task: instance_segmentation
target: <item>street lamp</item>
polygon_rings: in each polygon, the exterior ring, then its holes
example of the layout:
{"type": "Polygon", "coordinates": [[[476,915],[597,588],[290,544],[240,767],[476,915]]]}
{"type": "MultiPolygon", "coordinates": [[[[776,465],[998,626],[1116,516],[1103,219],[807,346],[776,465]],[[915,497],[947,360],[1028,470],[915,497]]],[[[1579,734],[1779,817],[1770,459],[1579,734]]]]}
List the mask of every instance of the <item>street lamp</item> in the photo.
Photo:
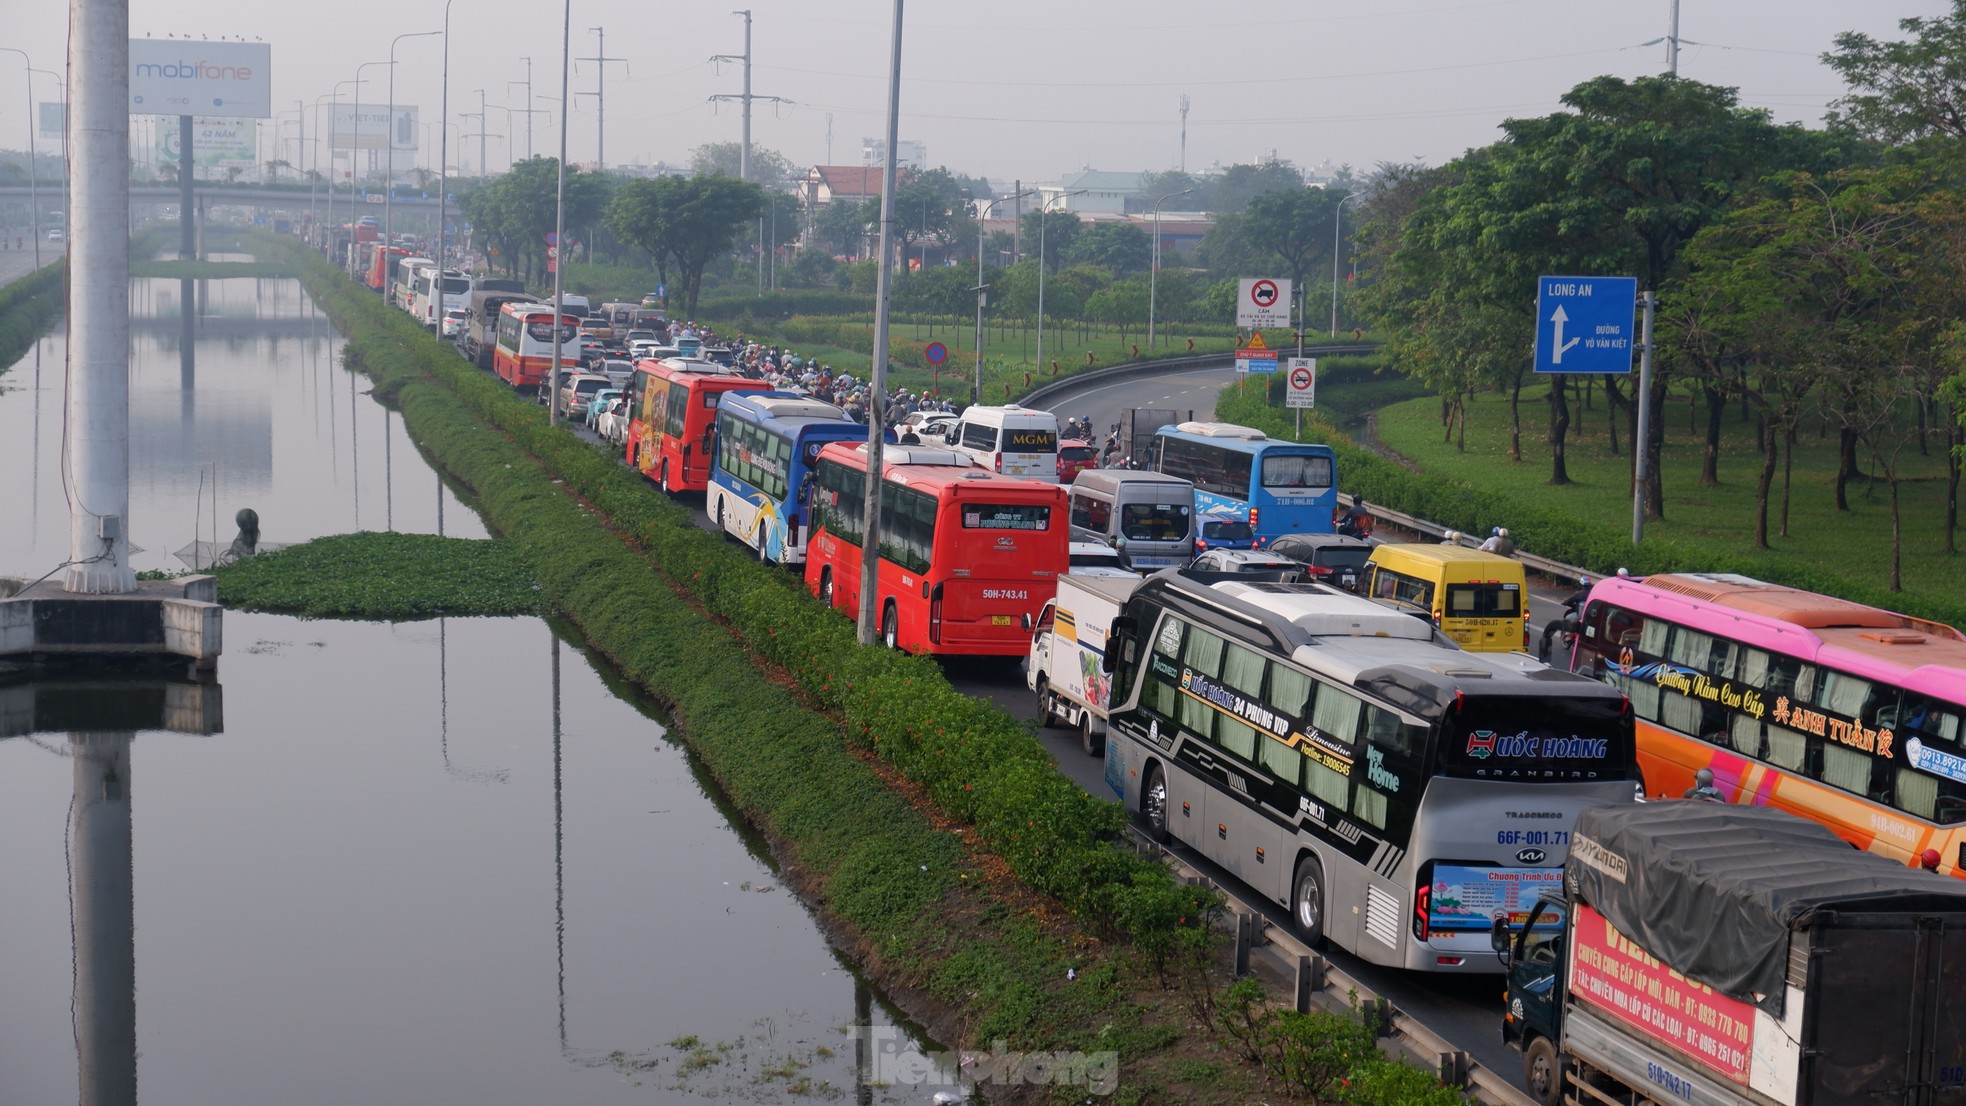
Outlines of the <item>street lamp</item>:
{"type": "Polygon", "coordinates": [[[1040,245],[1037,311],[1038,315],[1037,366],[1039,372],[1043,372],[1044,316],[1044,278],[1047,266],[1047,257],[1044,244],[1045,230],[1048,220],[1048,208],[1053,199],[1063,199],[1086,193],[1087,188],[1063,193],[1056,197],[1047,197],[1042,200],[1040,210],[1040,245]]]}
{"type": "Polygon", "coordinates": [[[1338,297],[1340,228],[1342,224],[1342,210],[1344,203],[1358,197],[1359,193],[1348,193],[1338,201],[1334,211],[1334,229],[1332,306],[1331,310],[1330,335],[1335,337],[1337,321],[1338,297]]]}
{"type": "MultiPolygon", "coordinates": [[[[353,261],[354,226],[357,220],[355,204],[355,182],[358,178],[356,153],[361,147],[360,99],[361,93],[359,84],[364,82],[358,80],[355,96],[354,111],[354,136],[351,154],[350,195],[350,222],[351,228],[350,261],[353,261]]],[[[362,70],[372,65],[387,64],[383,59],[359,64],[357,71],[359,79],[362,70]]]]}
{"type": "Polygon", "coordinates": [[[971,399],[971,403],[980,403],[982,390],[982,334],[983,310],[985,305],[984,256],[985,225],[990,211],[998,204],[1031,195],[1033,190],[1027,190],[1011,196],[1001,197],[991,201],[984,206],[978,217],[978,284],[974,290],[977,297],[974,380],[971,399]]]}
{"type": "Polygon", "coordinates": [[[385,259],[394,243],[393,228],[393,206],[395,125],[394,108],[394,51],[397,43],[404,37],[423,37],[444,34],[443,29],[429,32],[411,32],[400,34],[391,40],[389,56],[389,88],[388,133],[386,137],[386,146],[388,153],[388,167],[385,177],[385,203],[383,247],[385,259]]]}
{"type": "MultiPolygon", "coordinates": [[[[451,0],[446,0],[443,22],[442,74],[441,81],[439,127],[439,214],[436,230],[437,251],[434,259],[440,275],[444,267],[445,233],[448,193],[447,163],[448,157],[448,31],[451,0]]],[[[436,330],[435,337],[440,343],[443,339],[442,328],[440,324],[436,330]]]]}
{"type": "Polygon", "coordinates": [[[1156,200],[1153,206],[1153,237],[1151,255],[1150,282],[1150,295],[1148,329],[1149,348],[1150,354],[1155,348],[1155,308],[1157,293],[1157,277],[1160,266],[1160,207],[1167,200],[1192,193],[1196,189],[1190,188],[1165,195],[1156,200]]]}
{"type": "Polygon", "coordinates": [[[33,69],[29,55],[22,49],[0,46],[0,50],[20,54],[27,71],[23,74],[27,84],[26,115],[28,122],[30,157],[30,238],[33,242],[34,264],[37,272],[41,265],[38,193],[38,170],[34,136],[37,125],[34,113],[33,94],[33,69]]]}

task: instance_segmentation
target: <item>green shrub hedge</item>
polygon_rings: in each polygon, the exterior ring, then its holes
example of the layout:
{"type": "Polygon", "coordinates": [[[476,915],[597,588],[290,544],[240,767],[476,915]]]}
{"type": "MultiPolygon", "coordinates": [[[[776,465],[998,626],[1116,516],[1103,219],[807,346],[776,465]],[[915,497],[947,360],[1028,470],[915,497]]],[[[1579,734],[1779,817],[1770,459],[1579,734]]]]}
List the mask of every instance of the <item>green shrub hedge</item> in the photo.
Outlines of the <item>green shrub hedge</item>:
{"type": "MultiPolygon", "coordinates": [[[[452,403],[501,433],[645,549],[649,561],[726,623],[760,656],[790,673],[815,702],[843,719],[846,739],[879,754],[920,785],[944,810],[974,826],[983,845],[1002,856],[1020,881],[1059,900],[1100,931],[1126,933],[1169,917],[1198,919],[1204,893],[1176,885],[1163,867],[1114,847],[1123,817],[1117,804],[1090,796],[1059,773],[1025,724],[993,706],[956,692],[932,660],[857,645],[851,622],[817,603],[798,580],[693,525],[686,509],[661,496],[616,458],[549,424],[542,408],[519,399],[506,384],[477,370],[300,245],[269,237],[262,249],[281,252],[348,336],[348,357],[375,377],[378,395],[389,395],[426,379],[441,384],[452,403]]],[[[536,567],[550,596],[564,603],[577,595],[582,576],[565,581],[575,595],[564,596],[551,577],[563,566],[536,567]]],[[[604,650],[617,640],[611,630],[568,606],[604,650]]],[[[459,476],[475,483],[479,469],[461,469],[440,450],[432,450],[459,476]]],[[[746,667],[738,697],[762,685],[746,667]]],[[[649,678],[658,691],[673,686],[673,677],[657,673],[649,678]]],[[[653,671],[623,664],[638,678],[653,671]]],[[[616,603],[603,596],[595,601],[610,610],[616,603]]],[[[728,671],[713,684],[733,685],[728,671]]]]}
{"type": "Polygon", "coordinates": [[[0,372],[7,370],[33,345],[65,308],[65,281],[67,270],[65,257],[0,288],[0,372]]]}

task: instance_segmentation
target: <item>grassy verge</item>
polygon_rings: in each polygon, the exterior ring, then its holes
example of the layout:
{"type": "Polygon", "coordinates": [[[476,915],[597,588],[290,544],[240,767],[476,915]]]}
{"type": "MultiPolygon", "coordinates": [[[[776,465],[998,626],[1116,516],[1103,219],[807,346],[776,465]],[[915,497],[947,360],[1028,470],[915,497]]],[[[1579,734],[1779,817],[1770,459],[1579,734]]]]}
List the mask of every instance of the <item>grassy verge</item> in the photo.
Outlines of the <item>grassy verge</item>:
{"type": "Polygon", "coordinates": [[[296,245],[269,237],[263,247],[290,260],[349,339],[349,362],[366,370],[431,457],[474,490],[488,519],[538,577],[543,592],[624,674],[673,707],[682,733],[742,813],[771,837],[790,881],[808,895],[872,974],[947,1041],[1111,1055],[1123,1069],[1115,1101],[1241,1102],[1281,1096],[1388,1106],[1441,1090],[1431,1076],[1382,1061],[1375,1050],[1330,1046],[1323,1024],[1226,996],[1211,962],[1215,897],[1175,883],[1165,867],[1114,847],[1122,816],[1117,805],[1088,796],[1057,772],[1024,723],[953,691],[932,661],[855,645],[848,622],[812,601],[798,582],[691,525],[688,514],[602,452],[547,424],[541,411],[430,340],[409,321],[296,245]],[[1318,1048],[1344,1059],[1318,1084],[1300,1082],[1297,1058],[1318,1048]],[[1205,1001],[1169,1010],[1165,992],[1171,963],[1205,1001]],[[1268,1027],[1259,1043],[1246,1036],[1252,1023],[1268,1027]]]}
{"type": "Polygon", "coordinates": [[[405,620],[450,616],[493,616],[549,613],[538,584],[526,564],[504,542],[441,537],[433,535],[366,531],[354,534],[332,535],[213,569],[223,601],[232,608],[296,614],[312,618],[365,618],[405,620]]]}
{"type": "MultiPolygon", "coordinates": [[[[1640,573],[1676,570],[1738,573],[1965,626],[1966,603],[1951,584],[1958,560],[1935,551],[1942,508],[1943,477],[1900,488],[1906,504],[1906,591],[1890,592],[1883,584],[1890,529],[1881,489],[1852,488],[1852,513],[1839,515],[1803,503],[1822,503],[1829,493],[1823,470],[1805,471],[1804,451],[1798,450],[1792,537],[1770,552],[1751,549],[1754,494],[1743,459],[1724,467],[1722,488],[1696,488],[1701,443],[1667,447],[1668,521],[1648,523],[1644,545],[1634,549],[1630,541],[1630,502],[1624,459],[1599,456],[1590,440],[1572,448],[1568,457],[1575,487],[1548,486],[1548,458],[1516,464],[1506,457],[1507,411],[1501,400],[1472,404],[1467,453],[1439,444],[1438,400],[1416,399],[1380,412],[1379,438],[1421,464],[1418,473],[1360,447],[1320,415],[1305,418],[1304,439],[1329,442],[1339,454],[1340,487],[1375,503],[1471,533],[1506,525],[1522,550],[1601,573],[1623,566],[1640,573]],[[1865,540],[1828,543],[1825,534],[1844,531],[1865,540]]],[[[1289,439],[1293,414],[1281,408],[1281,398],[1253,389],[1239,396],[1232,387],[1218,400],[1218,417],[1289,439]]],[[[1536,431],[1525,427],[1525,454],[1529,457],[1536,431]]],[[[1524,412],[1543,410],[1524,399],[1524,412]]]]}
{"type": "Polygon", "coordinates": [[[5,372],[35,343],[52,322],[62,314],[65,307],[65,282],[67,267],[64,258],[0,288],[0,372],[5,372]]]}

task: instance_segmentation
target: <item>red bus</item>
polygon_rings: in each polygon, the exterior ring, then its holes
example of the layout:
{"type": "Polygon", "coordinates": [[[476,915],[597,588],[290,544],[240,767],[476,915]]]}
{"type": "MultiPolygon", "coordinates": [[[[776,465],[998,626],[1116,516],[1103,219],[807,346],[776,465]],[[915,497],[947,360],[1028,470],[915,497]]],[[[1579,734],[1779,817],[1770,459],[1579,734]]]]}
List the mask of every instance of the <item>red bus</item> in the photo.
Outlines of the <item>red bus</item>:
{"type": "Polygon", "coordinates": [[[402,247],[378,245],[371,253],[365,282],[370,288],[379,292],[387,292],[394,274],[396,258],[408,256],[412,251],[402,247]]]}
{"type": "Polygon", "coordinates": [[[734,369],[706,360],[682,358],[641,359],[628,386],[631,417],[626,443],[625,461],[669,494],[685,491],[706,492],[715,455],[715,423],[720,395],[730,391],[769,392],[773,386],[738,374],[734,369]]]}
{"type": "Polygon", "coordinates": [[[562,373],[579,369],[578,317],[556,313],[552,306],[535,303],[509,303],[500,308],[492,366],[499,377],[521,390],[539,386],[550,374],[553,360],[554,320],[558,317],[560,328],[562,373]]]}
{"type": "MultiPolygon", "coordinates": [[[[1005,476],[975,466],[969,456],[946,449],[890,446],[884,450],[877,609],[882,639],[887,646],[917,653],[1022,656],[1028,651],[1030,633],[1025,627],[1055,595],[1058,577],[1069,570],[1069,522],[1066,490],[1058,485],[1005,476]]],[[[805,573],[808,588],[835,609],[854,615],[859,610],[867,472],[866,445],[825,445],[816,462],[810,495],[811,529],[805,573]]]]}

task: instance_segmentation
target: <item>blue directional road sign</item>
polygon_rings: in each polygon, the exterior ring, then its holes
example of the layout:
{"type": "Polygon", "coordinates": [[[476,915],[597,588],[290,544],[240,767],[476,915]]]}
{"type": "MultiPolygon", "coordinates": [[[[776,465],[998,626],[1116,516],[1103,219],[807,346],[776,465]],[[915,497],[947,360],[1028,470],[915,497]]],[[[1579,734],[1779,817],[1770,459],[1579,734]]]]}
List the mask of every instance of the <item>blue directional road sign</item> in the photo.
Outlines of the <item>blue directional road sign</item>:
{"type": "Polygon", "coordinates": [[[1631,370],[1635,341],[1636,278],[1626,277],[1584,276],[1544,276],[1539,278],[1534,370],[1539,373],[1628,374],[1631,370]]]}

